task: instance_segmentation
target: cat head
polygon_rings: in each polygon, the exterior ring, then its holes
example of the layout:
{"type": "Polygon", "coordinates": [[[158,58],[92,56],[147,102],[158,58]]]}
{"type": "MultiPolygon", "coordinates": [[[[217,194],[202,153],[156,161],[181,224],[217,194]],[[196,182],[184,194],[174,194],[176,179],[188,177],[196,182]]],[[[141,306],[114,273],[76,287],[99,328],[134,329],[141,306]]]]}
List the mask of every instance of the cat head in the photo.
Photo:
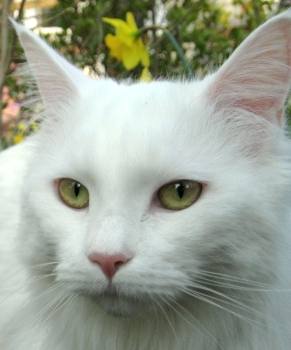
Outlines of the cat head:
{"type": "Polygon", "coordinates": [[[179,81],[160,81],[126,84],[107,79],[93,80],[85,76],[34,34],[18,24],[14,25],[24,49],[32,72],[36,79],[45,109],[45,115],[40,132],[31,140],[34,146],[33,156],[24,180],[22,225],[20,230],[21,253],[34,272],[36,267],[49,266],[55,275],[49,283],[58,284],[69,293],[83,294],[100,304],[109,312],[128,315],[150,303],[182,298],[191,299],[194,290],[204,291],[211,275],[230,274],[242,279],[269,281],[275,277],[274,267],[278,259],[277,246],[281,241],[291,171],[288,165],[289,142],[284,131],[284,104],[290,84],[291,40],[291,13],[289,11],[270,20],[260,27],[242,43],[218,71],[201,80],[179,81]],[[75,200],[84,201],[76,206],[75,200]]]}

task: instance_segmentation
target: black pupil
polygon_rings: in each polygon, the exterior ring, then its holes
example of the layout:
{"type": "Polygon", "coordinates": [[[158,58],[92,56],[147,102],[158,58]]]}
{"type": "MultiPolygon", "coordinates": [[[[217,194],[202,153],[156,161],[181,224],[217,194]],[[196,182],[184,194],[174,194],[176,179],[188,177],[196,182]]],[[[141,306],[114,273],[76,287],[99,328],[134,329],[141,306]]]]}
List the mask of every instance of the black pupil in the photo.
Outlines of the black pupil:
{"type": "Polygon", "coordinates": [[[180,199],[182,199],[184,195],[185,191],[185,187],[184,184],[180,183],[178,184],[176,184],[175,187],[177,193],[180,199]]]}
{"type": "Polygon", "coordinates": [[[76,197],[78,197],[80,192],[81,186],[81,184],[77,182],[75,182],[74,185],[74,193],[76,197]]]}

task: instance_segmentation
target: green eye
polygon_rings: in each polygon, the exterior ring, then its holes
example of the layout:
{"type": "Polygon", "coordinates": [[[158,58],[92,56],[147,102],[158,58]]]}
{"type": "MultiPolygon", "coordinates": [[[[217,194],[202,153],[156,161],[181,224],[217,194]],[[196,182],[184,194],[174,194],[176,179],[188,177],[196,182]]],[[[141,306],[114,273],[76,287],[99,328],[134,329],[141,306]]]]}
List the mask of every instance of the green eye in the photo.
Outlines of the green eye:
{"type": "Polygon", "coordinates": [[[180,180],[165,185],[160,188],[158,192],[158,198],[162,206],[167,209],[174,210],[181,210],[186,208],[190,206],[200,197],[202,190],[202,186],[199,182],[188,180],[180,180]]]}
{"type": "Polygon", "coordinates": [[[82,209],[88,206],[89,202],[89,193],[87,189],[87,188],[77,181],[76,180],[64,178],[59,181],[58,186],[58,190],[60,197],[64,203],[70,207],[77,209],[82,209]]]}

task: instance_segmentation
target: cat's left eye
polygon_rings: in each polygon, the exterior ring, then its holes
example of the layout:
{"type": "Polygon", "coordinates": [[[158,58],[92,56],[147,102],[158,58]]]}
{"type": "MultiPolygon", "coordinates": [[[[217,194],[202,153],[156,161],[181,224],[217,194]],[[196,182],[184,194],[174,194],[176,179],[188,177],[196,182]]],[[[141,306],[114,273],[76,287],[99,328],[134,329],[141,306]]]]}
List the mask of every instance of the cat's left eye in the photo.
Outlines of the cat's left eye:
{"type": "Polygon", "coordinates": [[[202,190],[202,184],[196,181],[188,180],[179,180],[167,184],[161,187],[157,194],[161,206],[167,209],[174,210],[180,210],[185,209],[192,205],[193,203],[197,201],[201,194],[202,190]]]}
{"type": "Polygon", "coordinates": [[[82,209],[88,207],[89,203],[89,193],[86,187],[79,182],[73,179],[65,178],[59,180],[58,185],[58,192],[61,199],[66,205],[72,208],[77,209],[82,209]]]}

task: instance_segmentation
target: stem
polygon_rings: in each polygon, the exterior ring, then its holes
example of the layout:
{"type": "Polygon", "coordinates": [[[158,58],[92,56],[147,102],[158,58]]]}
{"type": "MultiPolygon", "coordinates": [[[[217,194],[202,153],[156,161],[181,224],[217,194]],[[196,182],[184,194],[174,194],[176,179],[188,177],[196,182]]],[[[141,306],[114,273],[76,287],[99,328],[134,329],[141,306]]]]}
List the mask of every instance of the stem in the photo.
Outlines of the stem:
{"type": "MultiPolygon", "coordinates": [[[[152,0],[151,3],[151,11],[152,23],[155,27],[156,25],[156,16],[157,0],[152,0]]],[[[157,76],[158,74],[159,67],[158,66],[158,60],[154,60],[153,62],[152,71],[154,76],[157,76]]],[[[157,35],[156,30],[153,30],[152,44],[154,48],[157,42],[157,35]]]]}
{"type": "Polygon", "coordinates": [[[158,30],[162,30],[163,31],[167,29],[163,26],[155,25],[151,25],[149,26],[148,26],[140,28],[136,34],[136,37],[139,38],[143,34],[148,31],[150,30],[154,30],[154,31],[158,30]]]}
{"type": "Polygon", "coordinates": [[[177,53],[181,61],[188,76],[191,76],[192,74],[192,70],[190,65],[184,54],[183,50],[175,38],[168,30],[164,29],[164,34],[168,39],[173,46],[177,53]]]}
{"type": "MultiPolygon", "coordinates": [[[[47,25],[50,24],[51,21],[55,20],[60,17],[64,14],[67,13],[75,11],[73,7],[68,7],[60,11],[54,15],[45,19],[42,19],[43,17],[42,15],[35,15],[28,18],[37,18],[41,19],[43,20],[34,27],[30,29],[33,31],[41,26],[47,25]]],[[[27,19],[26,17],[25,19],[27,19]]]]}
{"type": "Polygon", "coordinates": [[[176,51],[188,76],[192,76],[192,70],[190,64],[186,58],[183,51],[182,47],[180,46],[178,42],[168,29],[162,26],[156,25],[152,25],[150,26],[144,27],[139,30],[136,35],[137,38],[141,36],[144,33],[150,30],[154,30],[154,31],[158,30],[162,30],[164,34],[172,45],[176,51]]]}

